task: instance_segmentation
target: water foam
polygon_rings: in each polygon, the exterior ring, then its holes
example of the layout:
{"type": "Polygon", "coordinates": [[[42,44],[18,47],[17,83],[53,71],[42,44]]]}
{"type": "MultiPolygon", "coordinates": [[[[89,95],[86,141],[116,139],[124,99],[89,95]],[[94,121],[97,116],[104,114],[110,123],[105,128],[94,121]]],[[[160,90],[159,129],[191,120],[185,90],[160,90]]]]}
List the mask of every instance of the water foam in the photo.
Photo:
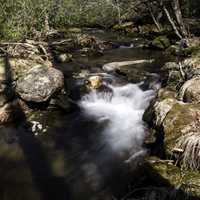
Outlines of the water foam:
{"type": "Polygon", "coordinates": [[[117,87],[110,86],[113,92],[109,93],[99,92],[95,90],[84,96],[81,101],[80,105],[86,115],[88,115],[94,118],[99,122],[106,121],[106,125],[104,130],[102,134],[104,139],[110,146],[113,150],[118,152],[127,151],[131,151],[133,155],[141,152],[143,148],[142,147],[143,142],[146,135],[146,130],[142,118],[145,109],[154,95],[155,92],[152,90],[142,91],[139,86],[139,84],[128,84],[123,86],[117,87]]]}

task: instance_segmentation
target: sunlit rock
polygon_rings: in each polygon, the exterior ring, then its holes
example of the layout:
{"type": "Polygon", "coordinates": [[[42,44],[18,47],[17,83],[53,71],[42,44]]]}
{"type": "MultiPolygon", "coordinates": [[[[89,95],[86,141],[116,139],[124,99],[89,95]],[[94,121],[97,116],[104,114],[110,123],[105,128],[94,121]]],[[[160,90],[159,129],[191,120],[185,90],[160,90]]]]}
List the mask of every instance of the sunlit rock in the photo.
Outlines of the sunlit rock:
{"type": "Polygon", "coordinates": [[[149,64],[154,62],[154,60],[152,59],[148,60],[132,60],[128,61],[114,62],[104,64],[102,68],[103,68],[104,71],[109,72],[117,70],[121,70],[119,69],[124,66],[134,65],[145,64],[149,64]]]}
{"type": "Polygon", "coordinates": [[[101,87],[103,83],[103,80],[101,76],[92,76],[88,78],[87,83],[87,87],[90,89],[97,89],[101,87]]]}
{"type": "Polygon", "coordinates": [[[17,85],[16,90],[20,97],[26,101],[37,102],[42,102],[46,101],[56,92],[57,92],[63,88],[64,84],[64,77],[61,71],[58,70],[54,68],[48,68],[44,66],[40,65],[34,67],[30,70],[21,78],[17,81],[17,85]]]}
{"type": "Polygon", "coordinates": [[[180,90],[179,93],[179,99],[185,102],[194,103],[200,103],[200,77],[195,78],[191,79],[184,83],[184,84],[180,90]]]}
{"type": "Polygon", "coordinates": [[[32,56],[32,59],[13,58],[9,59],[9,64],[10,68],[12,71],[12,79],[15,80],[16,80],[22,76],[29,70],[35,66],[39,64],[41,64],[45,66],[50,67],[52,66],[52,63],[49,61],[45,61],[40,57],[36,57],[35,55],[34,59],[32,56]]]}
{"type": "Polygon", "coordinates": [[[177,102],[177,101],[175,98],[175,92],[170,90],[166,88],[167,89],[163,88],[165,89],[160,89],[159,91],[156,99],[150,103],[149,107],[146,110],[143,117],[144,120],[158,129],[160,127],[161,127],[164,120],[168,113],[177,102]]]}

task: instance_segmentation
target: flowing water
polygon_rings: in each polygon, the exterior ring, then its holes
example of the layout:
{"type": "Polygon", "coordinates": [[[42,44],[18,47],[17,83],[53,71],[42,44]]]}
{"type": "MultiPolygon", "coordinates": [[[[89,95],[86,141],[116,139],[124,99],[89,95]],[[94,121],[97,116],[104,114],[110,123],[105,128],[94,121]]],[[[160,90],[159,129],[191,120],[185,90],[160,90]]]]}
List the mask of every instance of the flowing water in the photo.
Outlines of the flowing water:
{"type": "MultiPolygon", "coordinates": [[[[69,194],[71,200],[107,199],[120,198],[125,193],[128,183],[134,179],[133,177],[134,166],[138,164],[146,153],[143,143],[148,131],[142,119],[143,112],[156,92],[155,87],[148,87],[144,91],[143,82],[133,83],[128,83],[124,77],[112,74],[106,78],[104,83],[109,90],[101,91],[92,91],[88,94],[84,94],[77,102],[80,109],[67,115],[59,111],[41,112],[39,117],[32,117],[38,119],[43,128],[43,132],[36,136],[25,133],[21,125],[16,128],[12,126],[5,127],[1,127],[1,157],[2,163],[0,168],[1,178],[1,186],[3,187],[5,200],[44,199],[52,199],[65,200],[69,194]],[[12,162],[8,162],[4,154],[8,156],[12,162]]],[[[109,62],[139,59],[157,59],[156,63],[143,66],[135,66],[139,72],[147,72],[152,74],[152,76],[159,72],[159,68],[167,59],[161,52],[152,52],[147,50],[130,48],[122,48],[106,51],[102,57],[78,58],[76,63],[67,65],[62,69],[64,73],[69,73],[70,70],[78,64],[84,65],[89,67],[91,71],[96,70],[105,63],[109,62]]],[[[157,78],[152,84],[158,84],[157,78]]]]}
{"type": "Polygon", "coordinates": [[[137,84],[130,84],[130,83],[123,86],[113,87],[115,86],[110,86],[112,93],[108,92],[103,92],[93,91],[83,97],[80,103],[80,105],[83,110],[84,114],[93,117],[97,122],[101,123],[106,121],[107,123],[102,133],[103,140],[110,146],[113,151],[119,154],[124,151],[128,150],[133,154],[142,150],[141,148],[145,137],[146,132],[144,125],[142,121],[142,116],[146,107],[147,107],[150,100],[154,94],[153,90],[142,91],[137,84]]]}

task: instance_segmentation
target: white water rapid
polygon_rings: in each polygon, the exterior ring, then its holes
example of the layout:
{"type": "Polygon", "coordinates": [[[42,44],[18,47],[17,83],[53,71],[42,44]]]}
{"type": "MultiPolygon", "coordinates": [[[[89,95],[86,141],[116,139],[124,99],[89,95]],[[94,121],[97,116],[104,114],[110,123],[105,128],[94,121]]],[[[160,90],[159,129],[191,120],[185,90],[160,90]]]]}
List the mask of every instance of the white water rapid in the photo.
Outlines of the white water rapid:
{"type": "Polygon", "coordinates": [[[142,147],[143,142],[146,135],[146,130],[142,118],[145,108],[147,107],[155,92],[152,90],[142,91],[139,86],[139,84],[127,84],[127,85],[115,87],[113,86],[108,86],[112,89],[113,93],[99,92],[95,90],[91,92],[83,97],[80,103],[84,113],[85,114],[96,119],[100,123],[105,122],[105,127],[102,136],[106,143],[111,147],[113,151],[118,152],[118,153],[127,151],[131,152],[131,157],[128,159],[131,159],[140,154],[144,152],[144,150],[142,147]]]}

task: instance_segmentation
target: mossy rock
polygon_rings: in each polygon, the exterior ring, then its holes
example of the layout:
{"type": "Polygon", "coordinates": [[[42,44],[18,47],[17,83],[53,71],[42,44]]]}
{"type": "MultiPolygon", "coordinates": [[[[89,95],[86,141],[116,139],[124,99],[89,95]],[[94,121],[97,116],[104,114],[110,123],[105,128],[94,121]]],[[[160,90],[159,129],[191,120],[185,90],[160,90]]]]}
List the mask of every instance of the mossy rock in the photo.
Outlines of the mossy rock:
{"type": "Polygon", "coordinates": [[[151,46],[154,48],[163,50],[169,47],[170,46],[170,42],[168,38],[165,36],[160,36],[156,38],[152,41],[151,46]]]}
{"type": "Polygon", "coordinates": [[[197,115],[199,115],[200,113],[200,105],[177,103],[171,108],[171,109],[163,121],[162,125],[163,127],[164,137],[164,141],[166,149],[166,150],[169,154],[173,154],[173,151],[177,144],[177,140],[182,136],[186,134],[192,129],[189,128],[193,128],[191,124],[196,123],[198,124],[198,120],[197,115]]]}
{"type": "Polygon", "coordinates": [[[160,180],[166,181],[166,184],[168,184],[173,188],[181,191],[186,195],[194,197],[200,197],[200,193],[199,189],[200,185],[200,175],[199,171],[185,170],[182,169],[175,165],[169,160],[160,160],[159,158],[155,157],[150,157],[145,160],[152,169],[152,173],[150,175],[155,182],[157,181],[158,185],[161,184],[160,180]]]}
{"type": "Polygon", "coordinates": [[[168,88],[161,88],[158,92],[158,94],[156,98],[152,101],[146,110],[143,116],[143,120],[147,122],[147,123],[155,128],[155,129],[160,130],[163,121],[170,110],[173,106],[177,102],[175,96],[176,93],[172,90],[168,88]]]}

